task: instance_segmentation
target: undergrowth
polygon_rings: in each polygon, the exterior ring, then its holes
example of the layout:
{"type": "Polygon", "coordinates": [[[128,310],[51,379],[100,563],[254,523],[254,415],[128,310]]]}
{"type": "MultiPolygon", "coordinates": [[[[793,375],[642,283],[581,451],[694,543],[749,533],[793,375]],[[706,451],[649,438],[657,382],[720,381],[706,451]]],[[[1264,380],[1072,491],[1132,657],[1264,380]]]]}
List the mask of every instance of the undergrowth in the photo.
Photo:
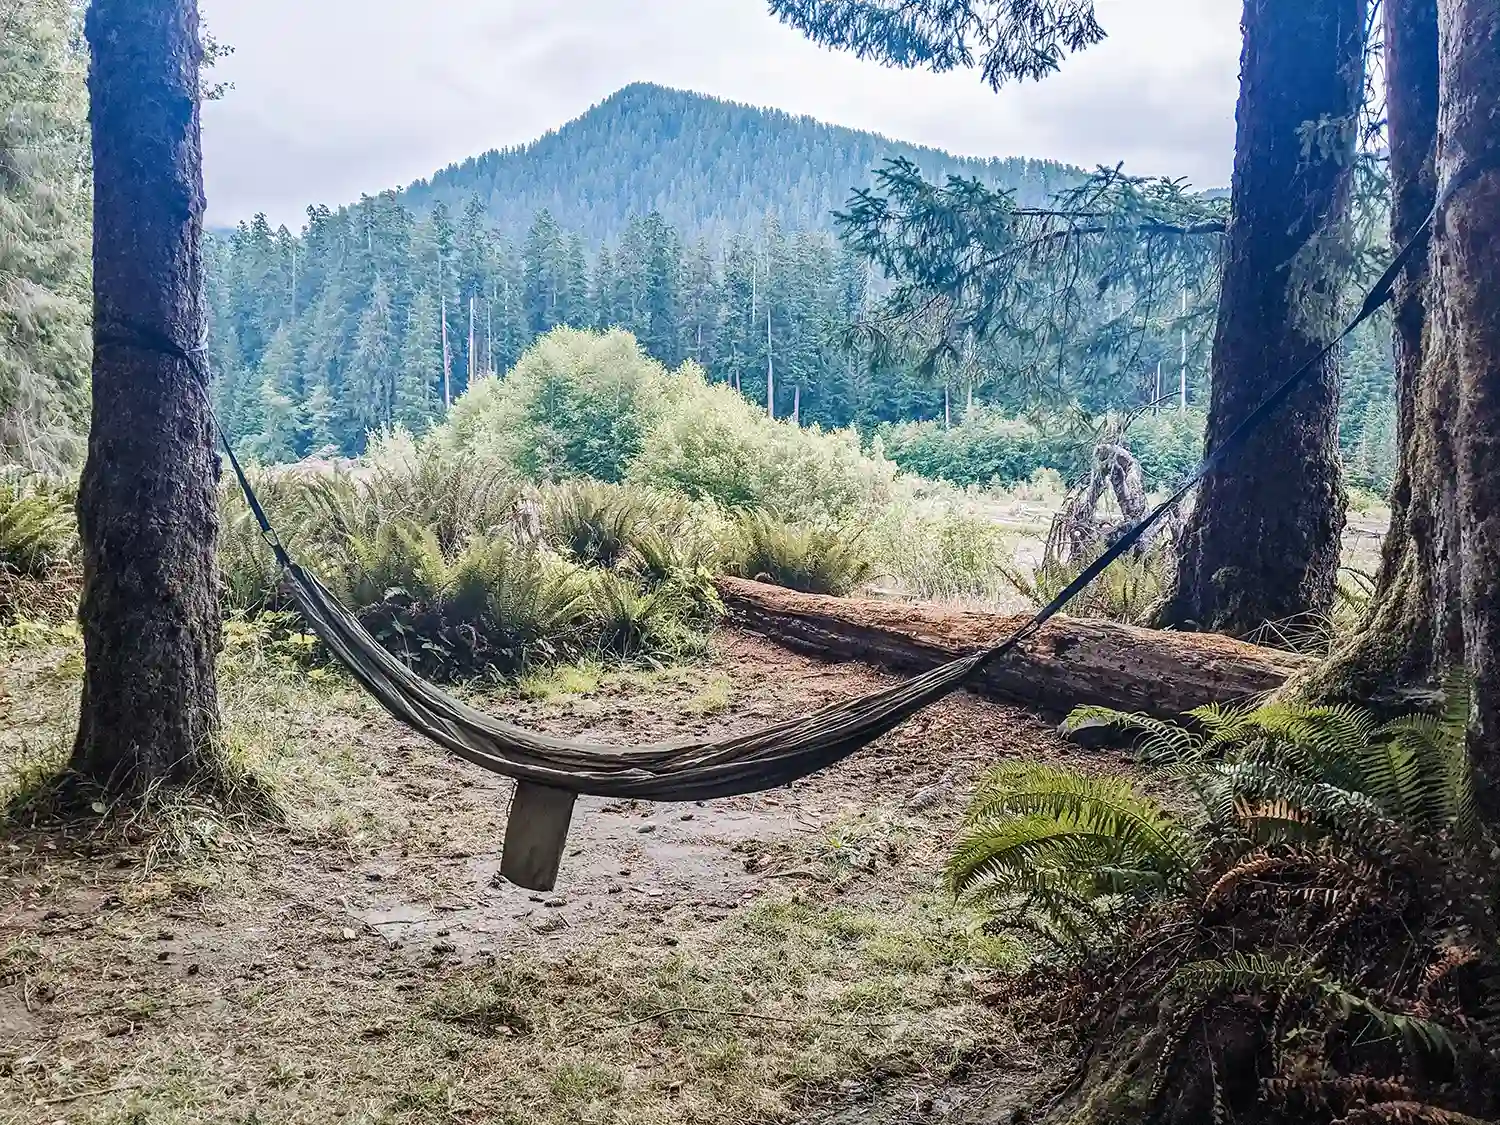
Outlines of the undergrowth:
{"type": "Polygon", "coordinates": [[[1134,783],[1034,765],[1004,765],[981,784],[947,873],[953,890],[989,910],[993,925],[1023,934],[1032,945],[1033,967],[1014,984],[1015,999],[1069,1030],[1092,1059],[1094,1072],[1073,1102],[1086,1121],[1433,1122],[1496,1112],[1497,1065],[1488,1045],[1500,1019],[1493,952],[1491,844],[1478,823],[1464,741],[1469,696],[1454,680],[1445,715],[1411,715],[1385,724],[1356,707],[1201,708],[1180,725],[1098,708],[1081,708],[1069,722],[1103,720],[1137,732],[1139,762],[1189,803],[1172,807],[1134,783]]]}

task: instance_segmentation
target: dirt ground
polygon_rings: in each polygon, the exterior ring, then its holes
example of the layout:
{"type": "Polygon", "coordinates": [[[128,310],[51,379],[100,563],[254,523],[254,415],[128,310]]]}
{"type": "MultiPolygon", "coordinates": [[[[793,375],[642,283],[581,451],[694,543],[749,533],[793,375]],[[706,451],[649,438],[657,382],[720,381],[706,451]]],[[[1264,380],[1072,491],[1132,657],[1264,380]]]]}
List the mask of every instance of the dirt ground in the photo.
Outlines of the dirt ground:
{"type": "MultiPolygon", "coordinates": [[[[223,690],[230,745],[283,811],[278,824],[180,806],[149,845],[85,827],[66,835],[12,821],[0,838],[0,1122],[497,1122],[1000,1121],[1047,1079],[1047,1066],[986,999],[988,985],[1017,955],[942,891],[941,864],[974,777],[1004,757],[1113,763],[1070,747],[1027,712],[956,696],[838,767],[774,793],[678,806],[581,799],[557,891],[542,896],[505,883],[496,872],[511,783],[448,757],[399,727],[337,674],[308,674],[252,643],[226,653],[223,690]]],[[[479,700],[536,728],[629,741],[744,729],[890,682],[865,666],[820,664],[746,635],[722,632],[707,663],[652,673],[570,669],[479,700]]],[[[76,697],[79,657],[70,640],[53,636],[0,652],[0,789],[14,793],[63,753],[76,697]]]]}

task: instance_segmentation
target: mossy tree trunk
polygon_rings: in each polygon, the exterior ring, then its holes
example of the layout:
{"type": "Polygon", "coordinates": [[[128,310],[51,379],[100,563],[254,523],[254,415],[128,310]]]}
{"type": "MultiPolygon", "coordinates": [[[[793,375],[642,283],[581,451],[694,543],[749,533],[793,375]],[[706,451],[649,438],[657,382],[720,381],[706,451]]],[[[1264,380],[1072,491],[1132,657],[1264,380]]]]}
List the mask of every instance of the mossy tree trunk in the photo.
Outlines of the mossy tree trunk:
{"type": "MultiPolygon", "coordinates": [[[[1212,388],[1206,442],[1210,451],[1286,377],[1320,350],[1331,329],[1308,305],[1325,302],[1337,281],[1324,239],[1336,236],[1348,213],[1357,114],[1361,101],[1366,0],[1246,0],[1230,226],[1212,364],[1212,388]]],[[[1266,622],[1328,610],[1334,597],[1344,516],[1337,434],[1338,365],[1330,358],[1273,423],[1256,434],[1240,454],[1204,482],[1186,528],[1175,587],[1162,608],[1162,624],[1244,635],[1266,622]]]]}
{"type": "Polygon", "coordinates": [[[85,572],[81,615],[86,662],[80,719],[71,765],[77,774],[121,791],[190,779],[204,769],[219,721],[214,663],[220,627],[216,595],[216,469],[207,404],[187,363],[138,342],[155,335],[192,349],[202,330],[200,245],[203,207],[198,92],[201,55],[196,0],[94,0],[87,15],[94,179],[93,276],[95,339],[92,422],[78,508],[85,572]]]}
{"type": "Polygon", "coordinates": [[[1404,279],[1397,310],[1400,446],[1392,524],[1373,601],[1361,630],[1309,681],[1309,693],[1334,698],[1402,697],[1430,686],[1441,669],[1462,667],[1473,676],[1475,708],[1471,733],[1481,793],[1491,816],[1500,810],[1500,390],[1500,143],[1500,0],[1396,0],[1386,18],[1399,24],[1390,42],[1392,156],[1396,185],[1397,237],[1419,224],[1437,193],[1448,195],[1432,230],[1425,267],[1404,279]]]}

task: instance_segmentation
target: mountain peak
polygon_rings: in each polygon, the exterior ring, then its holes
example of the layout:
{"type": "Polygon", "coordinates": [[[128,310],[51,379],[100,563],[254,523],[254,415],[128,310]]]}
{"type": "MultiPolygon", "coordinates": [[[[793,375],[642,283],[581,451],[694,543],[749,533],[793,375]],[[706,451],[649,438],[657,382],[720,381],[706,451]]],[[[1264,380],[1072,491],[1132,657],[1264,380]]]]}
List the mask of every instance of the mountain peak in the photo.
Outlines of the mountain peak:
{"type": "Polygon", "coordinates": [[[441,202],[455,212],[478,196],[494,225],[509,237],[520,237],[537,211],[547,208],[565,229],[577,230],[593,245],[616,239],[632,216],[657,211],[685,236],[719,239],[760,226],[769,214],[791,228],[828,228],[856,189],[871,186],[874,169],[892,157],[905,157],[931,176],[964,175],[1013,188],[1024,203],[1039,204],[1080,175],[1080,170],[1054,161],[968,158],[772,109],[752,106],[639,80],[617,90],[579,116],[527,144],[474,156],[411,185],[403,194],[407,205],[422,212],[441,202]]]}

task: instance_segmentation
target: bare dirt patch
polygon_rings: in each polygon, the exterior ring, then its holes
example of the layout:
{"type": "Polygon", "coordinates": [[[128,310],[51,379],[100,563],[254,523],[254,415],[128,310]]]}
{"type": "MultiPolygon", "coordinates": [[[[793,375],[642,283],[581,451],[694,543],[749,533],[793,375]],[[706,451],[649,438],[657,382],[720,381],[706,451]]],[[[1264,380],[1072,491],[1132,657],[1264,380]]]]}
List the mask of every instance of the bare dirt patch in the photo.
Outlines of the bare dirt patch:
{"type": "MultiPolygon", "coordinates": [[[[937,705],[850,761],[784,790],[694,805],[580,800],[558,891],[540,896],[498,880],[499,845],[512,783],[449,758],[397,726],[337,675],[314,679],[241,654],[225,674],[226,711],[238,755],[281,796],[288,822],[241,832],[190,824],[191,846],[168,861],[97,839],[13,828],[0,843],[0,1120],[22,1122],[506,1122],[992,1119],[1046,1072],[985,1000],[985,982],[1015,956],[940,890],[939,865],[974,776],[1006,755],[1052,760],[1079,754],[1026,712],[960,696],[937,705]]],[[[743,729],[891,682],[865,666],[819,664],[743,634],[723,633],[705,665],[643,674],[572,670],[485,697],[482,704],[543,729],[631,742],[743,729]]],[[[11,781],[62,745],[76,689],[76,659],[65,644],[2,654],[8,705],[0,759],[11,781]]]]}

